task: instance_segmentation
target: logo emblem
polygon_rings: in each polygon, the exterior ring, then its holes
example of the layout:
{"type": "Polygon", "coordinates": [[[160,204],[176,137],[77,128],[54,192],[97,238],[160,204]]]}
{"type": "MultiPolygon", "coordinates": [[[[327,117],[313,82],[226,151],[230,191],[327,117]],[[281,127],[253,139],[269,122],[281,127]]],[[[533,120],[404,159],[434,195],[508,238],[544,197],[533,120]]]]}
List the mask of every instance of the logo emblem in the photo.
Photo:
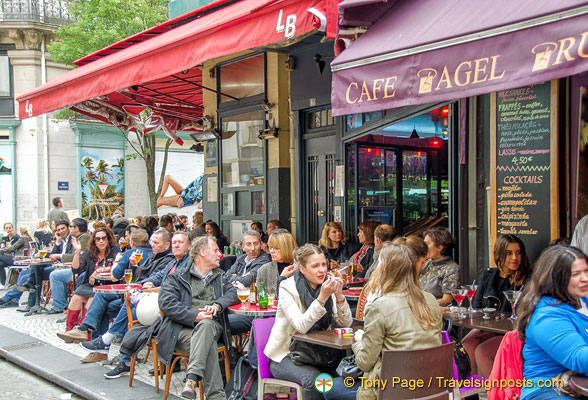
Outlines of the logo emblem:
{"type": "Polygon", "coordinates": [[[536,71],[541,70],[548,68],[550,61],[551,55],[554,53],[558,46],[556,42],[546,42],[534,46],[532,49],[532,53],[535,54],[535,59],[532,71],[536,71]]]}
{"type": "Polygon", "coordinates": [[[433,79],[437,76],[437,71],[432,68],[426,68],[418,71],[417,75],[420,79],[419,89],[419,93],[431,93],[433,86],[433,79]]]}
{"type": "Polygon", "coordinates": [[[322,373],[316,376],[314,384],[316,389],[319,393],[324,393],[328,392],[333,389],[333,383],[334,385],[333,377],[330,375],[326,373],[322,373]]]}

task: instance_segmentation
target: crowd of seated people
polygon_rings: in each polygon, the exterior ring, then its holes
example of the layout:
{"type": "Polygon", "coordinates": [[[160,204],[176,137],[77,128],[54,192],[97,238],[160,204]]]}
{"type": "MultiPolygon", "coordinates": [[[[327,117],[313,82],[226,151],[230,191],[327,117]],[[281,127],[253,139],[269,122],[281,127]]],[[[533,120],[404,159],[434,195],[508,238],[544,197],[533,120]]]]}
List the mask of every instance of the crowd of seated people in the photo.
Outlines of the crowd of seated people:
{"type": "MultiPolygon", "coordinates": [[[[345,386],[342,377],[335,377],[333,390],[324,394],[317,391],[313,382],[320,372],[332,373],[339,355],[313,348],[319,361],[311,363],[300,360],[305,346],[291,339],[294,334],[351,326],[353,305],[344,296],[340,265],[348,261],[355,265],[354,278],[365,278],[363,328],[357,332],[351,351],[365,378],[379,377],[383,351],[421,349],[440,345],[444,311],[453,303],[452,292],[460,286],[460,266],[450,258],[456,241],[447,229],[436,227],[426,230],[422,236],[397,236],[393,226],[365,220],[358,228],[358,243],[347,238],[341,224],[329,221],[323,228],[319,246],[307,243],[299,247],[293,235],[274,220],[264,233],[262,224],[255,221],[239,243],[243,250],[224,271],[220,266],[224,248],[231,243],[213,220],[204,221],[201,212],[190,221],[186,216],[169,215],[125,219],[119,216],[94,223],[91,229],[85,219],[55,220],[50,257],[53,261],[71,262],[71,268],[59,269],[45,267],[36,275],[24,269],[16,286],[23,291],[33,290],[43,281],[50,281],[54,306],[49,313],[67,312],[65,330],[56,334],[68,343],[78,342],[89,353],[81,362],[104,361],[114,340],[121,340],[121,362],[104,376],[110,380],[130,373],[130,361],[156,332],[157,358],[169,366],[176,350],[188,354],[185,385],[181,396],[195,398],[201,380],[206,398],[226,399],[217,351],[218,343],[224,344],[233,361],[239,356],[232,347],[233,335],[247,334],[252,328],[252,318],[228,313],[228,307],[238,304],[237,288],[250,286],[253,279],[277,290],[278,307],[273,328],[263,352],[268,358],[273,377],[301,384],[304,399],[376,399],[378,387],[345,386]],[[98,275],[108,274],[110,282],[120,282],[129,268],[134,270],[132,281],[146,289],[158,288],[161,317],[150,327],[135,323],[129,330],[129,317],[123,295],[94,293],[98,275]],[[68,304],[66,283],[75,277],[76,284],[68,304]],[[137,262],[137,251],[141,249],[143,257],[137,262]]],[[[503,292],[507,290],[523,290],[517,306],[519,337],[524,340],[522,374],[533,382],[573,371],[588,373],[584,352],[588,339],[585,328],[588,322],[588,260],[582,251],[565,243],[547,247],[532,269],[521,238],[503,234],[494,241],[493,266],[483,269],[472,304],[476,308],[492,307],[505,314],[513,311],[503,292]]],[[[471,371],[488,378],[504,336],[473,329],[461,340],[470,359],[471,371]]],[[[39,237],[20,227],[18,235],[11,223],[4,224],[5,245],[0,251],[0,272],[12,265],[14,253],[39,237]]],[[[567,399],[561,390],[533,387],[522,390],[522,400],[567,399]]],[[[13,288],[0,299],[1,307],[17,306],[21,292],[13,288]]],[[[47,222],[38,222],[39,231],[47,230],[47,222]]],[[[129,304],[132,319],[136,319],[135,305],[129,304]]]]}

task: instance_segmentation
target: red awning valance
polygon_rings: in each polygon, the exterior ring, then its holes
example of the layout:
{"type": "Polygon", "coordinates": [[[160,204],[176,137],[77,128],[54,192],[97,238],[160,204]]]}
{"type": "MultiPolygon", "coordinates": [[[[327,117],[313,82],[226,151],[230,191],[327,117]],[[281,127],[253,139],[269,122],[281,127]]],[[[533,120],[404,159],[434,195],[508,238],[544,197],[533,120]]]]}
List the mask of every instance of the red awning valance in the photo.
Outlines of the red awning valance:
{"type": "MultiPolygon", "coordinates": [[[[134,106],[149,106],[156,114],[180,116],[179,126],[190,126],[190,121],[201,117],[202,94],[200,65],[206,60],[247,50],[282,42],[286,45],[296,37],[317,29],[321,26],[325,0],[243,0],[125,49],[110,54],[69,72],[46,84],[17,98],[19,105],[19,119],[24,119],[76,104],[75,109],[103,120],[124,119],[125,115],[120,115],[120,109],[132,109],[131,115],[138,111],[134,106]]],[[[130,121],[124,121],[121,127],[127,126],[130,121]]]]}

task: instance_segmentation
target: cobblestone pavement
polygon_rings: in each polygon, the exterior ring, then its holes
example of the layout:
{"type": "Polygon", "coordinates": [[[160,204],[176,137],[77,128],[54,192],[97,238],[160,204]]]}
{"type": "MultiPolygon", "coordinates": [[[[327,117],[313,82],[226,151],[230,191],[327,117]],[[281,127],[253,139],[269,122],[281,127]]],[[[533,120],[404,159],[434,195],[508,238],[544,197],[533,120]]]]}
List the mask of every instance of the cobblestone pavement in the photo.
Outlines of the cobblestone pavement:
{"type": "MultiPolygon", "coordinates": [[[[46,314],[34,315],[25,317],[23,313],[16,311],[16,308],[0,308],[0,325],[4,326],[29,335],[38,339],[46,342],[56,347],[74,354],[82,358],[88,354],[79,344],[75,343],[67,344],[56,336],[56,332],[65,331],[65,322],[56,322],[65,318],[65,314],[58,314],[50,315],[46,314]]],[[[153,376],[149,375],[148,372],[153,366],[153,362],[150,355],[148,361],[145,363],[138,362],[136,365],[134,378],[153,386],[155,385],[153,376]]],[[[180,393],[184,385],[182,381],[185,377],[185,373],[173,373],[170,388],[170,393],[180,396],[180,393]]],[[[113,360],[119,353],[120,344],[113,344],[110,348],[108,359],[113,360]]],[[[160,392],[163,398],[163,393],[165,378],[159,382],[160,392]]],[[[20,299],[20,304],[26,304],[26,292],[20,299]]],[[[0,297],[4,296],[7,290],[0,290],[0,297]]],[[[145,354],[145,349],[139,355],[139,359],[143,358],[145,354]]],[[[50,303],[47,308],[51,308],[52,304],[50,303]]],[[[128,379],[128,377],[123,377],[119,379],[128,379]]],[[[116,366],[112,364],[112,369],[116,366]]]]}
{"type": "Polygon", "coordinates": [[[0,399],[33,399],[56,400],[80,400],[80,397],[73,394],[19,367],[4,360],[0,359],[0,374],[2,377],[2,390],[0,393],[0,399]]]}

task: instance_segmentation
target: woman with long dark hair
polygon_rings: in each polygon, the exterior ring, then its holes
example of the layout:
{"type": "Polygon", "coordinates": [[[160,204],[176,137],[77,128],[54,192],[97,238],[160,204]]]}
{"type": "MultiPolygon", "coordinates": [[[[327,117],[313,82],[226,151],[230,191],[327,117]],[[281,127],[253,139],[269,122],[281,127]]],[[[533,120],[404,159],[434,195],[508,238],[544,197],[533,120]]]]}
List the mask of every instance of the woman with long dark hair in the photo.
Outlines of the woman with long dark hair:
{"type": "Polygon", "coordinates": [[[79,241],[74,237],[72,237],[72,245],[74,249],[74,257],[72,263],[72,270],[74,274],[79,274],[78,285],[69,303],[66,321],[66,329],[65,333],[58,332],[57,335],[61,338],[67,341],[71,341],[74,336],[81,341],[87,340],[87,332],[78,331],[74,326],[78,319],[83,302],[86,302],[86,309],[90,306],[93,295],[93,288],[96,283],[96,276],[100,273],[110,272],[116,255],[120,252],[120,248],[116,244],[116,240],[111,230],[105,227],[98,227],[93,233],[87,244],[87,248],[83,253],[79,241]]]}
{"type": "Polygon", "coordinates": [[[212,236],[216,239],[218,247],[222,251],[224,251],[224,247],[229,245],[229,241],[220,228],[218,224],[212,221],[206,223],[205,228],[206,234],[212,236]]]}
{"type": "MultiPolygon", "coordinates": [[[[487,307],[494,308],[502,312],[512,312],[511,305],[502,292],[509,290],[520,290],[529,277],[531,268],[525,249],[524,243],[516,235],[506,234],[498,237],[495,243],[493,257],[497,268],[489,268],[485,270],[479,283],[473,301],[474,307],[478,309],[487,307]]],[[[475,328],[467,334],[462,343],[470,358],[472,370],[481,376],[488,377],[491,371],[495,357],[503,337],[491,332],[483,332],[475,328]]]]}
{"type": "Polygon", "coordinates": [[[358,233],[357,235],[361,246],[357,252],[351,257],[351,260],[356,266],[354,274],[355,274],[359,277],[364,277],[367,270],[373,261],[374,251],[374,232],[379,223],[372,220],[367,220],[358,225],[358,233]]]}
{"type": "Polygon", "coordinates": [[[557,387],[561,381],[559,376],[571,370],[581,374],[588,374],[588,278],[588,258],[579,248],[556,245],[544,250],[535,264],[532,277],[525,287],[516,308],[518,319],[518,330],[520,339],[524,341],[522,356],[524,361],[523,378],[532,383],[524,386],[521,393],[521,400],[568,399],[573,398],[565,394],[566,388],[557,387]]]}
{"type": "MultiPolygon", "coordinates": [[[[283,281],[280,288],[279,297],[280,306],[277,312],[276,319],[264,352],[269,359],[271,371],[274,377],[300,383],[303,387],[303,399],[308,400],[315,400],[322,399],[323,395],[316,390],[314,384],[316,376],[322,372],[317,366],[297,361],[295,354],[302,354],[292,346],[299,345],[298,341],[292,341],[292,336],[298,332],[304,333],[330,329],[332,322],[336,322],[339,326],[346,327],[351,326],[352,318],[348,303],[342,293],[342,279],[337,270],[332,277],[328,275],[328,264],[323,252],[317,245],[307,244],[294,251],[295,260],[298,267],[293,276],[283,281]]],[[[336,361],[323,358],[323,362],[336,361]]]]}

